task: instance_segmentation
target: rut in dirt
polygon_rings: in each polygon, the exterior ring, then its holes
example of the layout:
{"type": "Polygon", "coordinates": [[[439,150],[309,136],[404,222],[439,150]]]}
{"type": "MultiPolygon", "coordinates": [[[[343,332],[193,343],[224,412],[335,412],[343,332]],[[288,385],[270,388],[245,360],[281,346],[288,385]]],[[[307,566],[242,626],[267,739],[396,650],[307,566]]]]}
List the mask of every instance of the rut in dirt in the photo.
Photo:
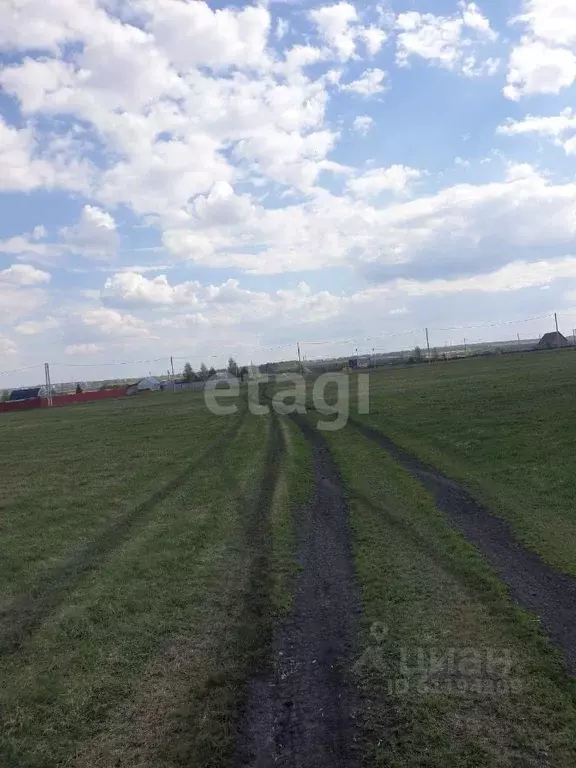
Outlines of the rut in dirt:
{"type": "Polygon", "coordinates": [[[508,524],[474,499],[464,488],[429,464],[421,461],[397,445],[389,438],[377,430],[353,419],[351,423],[359,432],[376,443],[422,483],[425,489],[433,495],[437,507],[445,513],[450,524],[461,532],[484,556],[507,586],[513,599],[522,607],[538,615],[542,625],[553,645],[561,651],[571,674],[576,674],[576,577],[557,572],[538,555],[521,544],[508,524]]]}
{"type": "Polygon", "coordinates": [[[300,568],[293,585],[293,605],[291,615],[276,628],[273,639],[272,662],[269,669],[260,671],[250,683],[246,707],[239,730],[237,766],[253,768],[269,768],[274,765],[297,768],[356,768],[360,765],[357,726],[359,700],[349,672],[356,655],[356,637],[360,608],[360,599],[353,566],[347,504],[335,464],[322,436],[304,421],[299,420],[298,425],[311,445],[314,476],[314,498],[294,512],[297,541],[297,558],[300,568]]]}

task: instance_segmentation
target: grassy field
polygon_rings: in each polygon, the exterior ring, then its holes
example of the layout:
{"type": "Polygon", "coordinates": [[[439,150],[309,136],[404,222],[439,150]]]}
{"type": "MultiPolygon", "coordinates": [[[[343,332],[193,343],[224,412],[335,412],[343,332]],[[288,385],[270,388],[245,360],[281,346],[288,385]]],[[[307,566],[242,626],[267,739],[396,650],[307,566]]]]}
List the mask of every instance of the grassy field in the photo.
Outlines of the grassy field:
{"type": "Polygon", "coordinates": [[[556,351],[454,361],[376,374],[371,377],[371,415],[364,418],[405,447],[465,484],[494,511],[512,523],[521,540],[561,571],[576,574],[576,518],[573,513],[573,503],[576,496],[576,400],[574,393],[576,378],[576,353],[572,350],[556,351]]]}
{"type": "MultiPolygon", "coordinates": [[[[237,415],[217,418],[205,408],[201,393],[156,394],[136,398],[0,416],[0,766],[10,768],[113,766],[163,768],[192,765],[231,768],[236,764],[236,730],[248,682],[256,669],[269,664],[274,626],[291,612],[296,538],[292,510],[303,508],[323,479],[312,475],[312,448],[295,421],[286,416],[251,416],[243,395],[237,415]]],[[[519,609],[482,555],[448,524],[422,485],[352,424],[324,436],[347,494],[353,557],[362,603],[358,641],[351,676],[362,693],[361,741],[367,766],[447,768],[568,768],[576,763],[576,689],[559,651],[552,648],[536,616],[519,609]]],[[[371,414],[354,416],[462,483],[491,510],[508,520],[518,538],[560,571],[576,572],[576,523],[573,518],[575,409],[572,393],[576,354],[563,351],[426,365],[370,374],[371,414]]],[[[319,417],[314,411],[305,418],[313,425],[319,417]]]]}
{"type": "Polygon", "coordinates": [[[224,765],[233,758],[236,713],[253,660],[266,649],[271,622],[289,603],[289,578],[292,568],[290,503],[297,468],[290,427],[248,415],[244,406],[236,417],[215,417],[206,410],[200,395],[157,396],[9,415],[0,422],[2,481],[0,488],[2,547],[0,563],[0,709],[2,716],[0,759],[5,766],[109,765],[224,765]]]}
{"type": "Polygon", "coordinates": [[[576,762],[576,724],[575,691],[558,653],[552,650],[533,617],[515,608],[501,583],[473,547],[449,527],[419,483],[355,431],[348,428],[330,435],[330,445],[340,466],[349,496],[357,569],[363,590],[363,623],[357,674],[368,704],[362,737],[369,764],[389,768],[445,768],[569,766],[576,762]]]}

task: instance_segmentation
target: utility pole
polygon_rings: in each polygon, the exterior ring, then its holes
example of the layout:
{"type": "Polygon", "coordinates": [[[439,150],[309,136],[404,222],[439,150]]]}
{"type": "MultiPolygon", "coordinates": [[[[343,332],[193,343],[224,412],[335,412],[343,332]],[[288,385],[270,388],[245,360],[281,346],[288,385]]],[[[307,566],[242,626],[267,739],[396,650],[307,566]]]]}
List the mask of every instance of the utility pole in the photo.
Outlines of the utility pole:
{"type": "Polygon", "coordinates": [[[173,391],[175,391],[175,380],[174,365],[173,358],[171,355],[170,359],[172,376],[173,391]]]}
{"type": "Polygon", "coordinates": [[[467,356],[467,341],[465,337],[464,339],[464,354],[466,358],[467,356]]]}
{"type": "Polygon", "coordinates": [[[373,346],[372,351],[372,367],[375,368],[375,349],[373,346]]]}
{"type": "Polygon", "coordinates": [[[304,376],[303,375],[303,370],[301,356],[300,344],[301,343],[297,342],[298,356],[300,372],[300,375],[304,376]]]}
{"type": "Polygon", "coordinates": [[[554,314],[556,330],[556,343],[557,349],[560,345],[560,340],[559,335],[558,324],[557,313],[555,312],[554,314]]]}
{"type": "Polygon", "coordinates": [[[520,338],[520,334],[518,332],[517,334],[518,348],[518,352],[520,352],[521,344],[520,338]]]}
{"type": "Polygon", "coordinates": [[[52,392],[49,366],[49,364],[45,362],[45,374],[46,388],[48,407],[53,407],[52,392]]]}
{"type": "Polygon", "coordinates": [[[430,348],[429,337],[428,328],[425,329],[426,334],[427,350],[427,355],[428,363],[431,363],[430,348]]]}
{"type": "Polygon", "coordinates": [[[358,370],[358,349],[356,346],[355,350],[356,358],[356,367],[358,370]]]}

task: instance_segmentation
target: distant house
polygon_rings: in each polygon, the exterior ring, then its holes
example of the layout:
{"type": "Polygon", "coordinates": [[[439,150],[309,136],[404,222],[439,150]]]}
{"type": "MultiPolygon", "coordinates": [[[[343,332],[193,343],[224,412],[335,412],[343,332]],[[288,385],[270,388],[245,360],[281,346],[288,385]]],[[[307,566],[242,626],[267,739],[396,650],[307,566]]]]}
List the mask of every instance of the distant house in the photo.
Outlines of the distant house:
{"type": "Polygon", "coordinates": [[[565,347],[569,346],[569,343],[565,336],[560,333],[555,331],[556,332],[550,332],[543,335],[538,344],[538,349],[555,349],[561,347],[565,347]]]}
{"type": "Polygon", "coordinates": [[[157,391],[162,390],[163,386],[158,378],[151,376],[140,380],[127,389],[126,394],[131,395],[146,391],[157,391]]]}

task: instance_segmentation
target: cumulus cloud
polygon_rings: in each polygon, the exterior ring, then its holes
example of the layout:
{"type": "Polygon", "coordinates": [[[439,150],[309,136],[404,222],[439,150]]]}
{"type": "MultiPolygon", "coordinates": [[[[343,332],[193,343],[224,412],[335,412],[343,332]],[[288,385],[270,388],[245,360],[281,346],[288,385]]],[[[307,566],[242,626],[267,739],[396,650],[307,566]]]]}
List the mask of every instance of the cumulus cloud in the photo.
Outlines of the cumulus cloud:
{"type": "Polygon", "coordinates": [[[541,93],[548,94],[557,94],[563,89],[571,86],[576,79],[576,6],[565,0],[524,0],[523,13],[512,20],[512,24],[523,25],[526,33],[518,44],[514,46],[510,55],[507,80],[504,95],[511,100],[519,100],[522,96],[541,93]]]}
{"type": "Polygon", "coordinates": [[[89,258],[100,260],[107,260],[114,256],[119,245],[119,237],[114,219],[110,214],[95,206],[85,205],[82,211],[78,223],[72,226],[63,228],[61,232],[62,240],[69,250],[89,258]]]}
{"type": "MultiPolygon", "coordinates": [[[[339,2],[318,6],[282,24],[267,4],[222,8],[178,0],[137,0],[126,14],[121,3],[9,0],[0,6],[0,50],[9,52],[0,74],[0,85],[12,104],[10,121],[0,121],[0,190],[19,194],[33,205],[36,190],[74,191],[47,230],[5,231],[0,253],[8,258],[0,269],[0,323],[11,324],[22,340],[72,322],[82,344],[154,347],[157,332],[192,343],[198,334],[237,333],[243,344],[259,345],[261,335],[292,324],[333,319],[347,325],[356,305],[379,306],[388,320],[419,297],[513,291],[513,286],[546,287],[546,280],[570,280],[572,266],[555,258],[571,252],[576,232],[576,185],[538,171],[530,155],[483,181],[452,185],[434,160],[428,171],[409,167],[409,141],[377,141],[375,126],[399,134],[394,116],[349,113],[352,108],[416,76],[384,71],[383,49],[389,39],[401,67],[424,63],[475,78],[496,73],[506,40],[499,39],[480,3],[462,2],[444,15],[411,11],[394,16],[382,9],[339,2]],[[238,271],[255,276],[332,269],[326,280],[335,282],[345,270],[372,287],[352,293],[313,289],[304,282],[276,291],[270,278],[245,285],[238,271]],[[38,268],[44,264],[72,269],[66,282],[38,268]],[[153,268],[145,255],[127,252],[134,244],[155,250],[153,268]],[[55,286],[59,303],[64,292],[69,305],[61,314],[47,290],[55,286]],[[206,269],[231,271],[206,278],[206,269]],[[129,230],[143,225],[136,239],[129,230]],[[87,263],[76,257],[114,264],[87,263]],[[193,333],[176,333],[193,325],[193,333]]],[[[554,0],[525,0],[513,24],[506,96],[517,99],[529,93],[556,93],[576,79],[573,4],[554,0]]],[[[501,125],[499,134],[543,136],[576,155],[575,113],[557,108],[545,116],[519,116],[501,125]]],[[[454,145],[449,157],[463,152],[454,145]]],[[[421,118],[415,107],[413,125],[421,118]]]]}
{"type": "Polygon", "coordinates": [[[13,285],[26,286],[44,284],[50,282],[51,275],[30,265],[22,264],[13,265],[4,270],[0,271],[0,282],[8,283],[13,285]]]}
{"type": "Polygon", "coordinates": [[[40,288],[50,282],[51,275],[30,265],[24,264],[17,264],[0,271],[0,323],[12,323],[41,306],[46,301],[46,292],[40,288]]]}
{"type": "Polygon", "coordinates": [[[366,115],[362,115],[358,116],[354,119],[352,127],[355,132],[362,136],[366,136],[374,125],[374,119],[366,115]]]}
{"type": "Polygon", "coordinates": [[[183,228],[168,231],[164,240],[178,258],[206,266],[233,267],[257,274],[268,274],[343,266],[353,267],[365,273],[367,266],[387,266],[429,263],[428,269],[442,270],[455,259],[472,270],[486,243],[499,243],[491,259],[507,260],[511,249],[539,247],[548,248],[571,247],[576,230],[576,183],[558,184],[529,164],[508,165],[503,180],[482,184],[458,184],[409,201],[400,200],[387,205],[377,204],[370,197],[380,191],[406,192],[424,171],[400,165],[371,169],[346,181],[347,194],[340,196],[319,189],[311,199],[281,208],[269,209],[256,205],[252,216],[224,228],[199,230],[196,221],[191,229],[183,228]]]}
{"type": "Polygon", "coordinates": [[[142,320],[130,314],[124,314],[116,310],[102,307],[88,310],[81,315],[81,322],[86,326],[104,335],[118,337],[145,337],[149,336],[149,332],[142,320]]]}
{"type": "Polygon", "coordinates": [[[418,179],[422,176],[422,172],[418,170],[400,165],[394,165],[387,168],[375,168],[347,182],[347,187],[356,197],[363,198],[370,198],[386,190],[392,191],[396,194],[401,194],[407,191],[410,181],[418,179]]]}
{"type": "Polygon", "coordinates": [[[36,227],[32,232],[19,235],[6,239],[0,241],[0,253],[20,257],[18,258],[32,257],[37,259],[39,257],[43,258],[51,252],[50,246],[45,243],[40,242],[46,235],[46,230],[42,227],[36,227]]]}
{"type": "Polygon", "coordinates": [[[556,145],[562,147],[568,155],[576,154],[576,115],[571,108],[566,108],[559,115],[547,116],[537,116],[527,115],[523,120],[509,120],[496,129],[499,134],[510,136],[527,135],[536,135],[548,138],[556,145]]]}
{"type": "Polygon", "coordinates": [[[412,296],[437,295],[475,291],[487,293],[511,292],[529,288],[549,286],[553,281],[563,278],[576,278],[576,257],[566,257],[552,260],[535,262],[518,261],[512,262],[496,271],[467,278],[445,280],[441,279],[423,282],[400,280],[395,283],[395,289],[412,296]]]}
{"type": "Polygon", "coordinates": [[[48,330],[49,330],[59,327],[61,323],[58,318],[51,316],[47,316],[45,319],[36,321],[34,320],[30,320],[20,323],[13,329],[18,333],[25,336],[33,336],[41,334],[48,330]]]}
{"type": "Polygon", "coordinates": [[[107,279],[103,294],[105,298],[119,301],[123,303],[141,305],[192,305],[200,303],[197,294],[200,287],[199,283],[195,281],[186,282],[173,287],[169,284],[168,279],[165,275],[160,275],[150,280],[143,275],[133,271],[116,273],[107,279]]]}
{"type": "Polygon", "coordinates": [[[103,346],[92,343],[87,343],[85,344],[79,344],[67,345],[64,349],[64,353],[69,356],[81,356],[95,354],[103,350],[103,346]]]}
{"type": "Polygon", "coordinates": [[[493,65],[486,67],[478,63],[477,56],[482,45],[493,42],[497,39],[497,34],[491,27],[489,20],[483,15],[479,7],[473,2],[461,2],[457,13],[453,16],[447,17],[413,11],[399,14],[396,20],[397,38],[397,63],[402,66],[408,65],[412,57],[419,57],[436,66],[459,71],[465,75],[493,74],[493,65]]]}
{"type": "Polygon", "coordinates": [[[13,341],[6,337],[0,334],[0,358],[17,354],[18,350],[17,346],[13,341]]]}
{"type": "Polygon", "coordinates": [[[28,191],[43,186],[52,186],[54,182],[54,173],[49,163],[41,159],[34,158],[35,144],[33,131],[29,128],[18,129],[9,125],[0,116],[0,191],[9,192],[28,191]]]}
{"type": "Polygon", "coordinates": [[[358,15],[354,6],[346,2],[341,2],[334,5],[318,8],[311,11],[309,15],[311,20],[315,23],[322,38],[336,53],[343,60],[347,60],[355,54],[357,30],[354,23],[358,21],[358,15]]]}
{"type": "Polygon", "coordinates": [[[385,91],[386,87],[384,81],[387,75],[382,69],[374,68],[365,71],[360,78],[351,82],[341,86],[342,90],[358,94],[365,97],[372,96],[385,91]]]}

